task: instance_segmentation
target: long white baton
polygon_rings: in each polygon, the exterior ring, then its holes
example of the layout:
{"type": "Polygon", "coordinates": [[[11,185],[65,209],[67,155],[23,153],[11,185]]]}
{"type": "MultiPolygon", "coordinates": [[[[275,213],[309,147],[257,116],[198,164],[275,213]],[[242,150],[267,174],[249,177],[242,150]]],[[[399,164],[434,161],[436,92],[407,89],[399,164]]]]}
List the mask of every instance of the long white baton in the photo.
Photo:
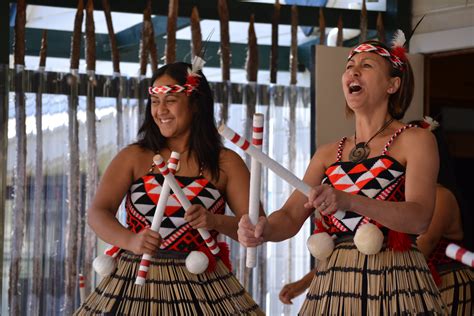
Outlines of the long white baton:
{"type": "MultiPolygon", "coordinates": [[[[221,125],[218,130],[221,135],[232,142],[257,160],[263,165],[273,171],[277,175],[296,189],[308,197],[309,195],[311,187],[297,177],[287,169],[248,142],[247,140],[225,125],[221,125]]],[[[344,217],[345,211],[338,210],[332,215],[340,220],[344,217]]],[[[319,212],[315,212],[316,216],[318,216],[319,212]]]]}
{"type": "MultiPolygon", "coordinates": [[[[186,211],[192,206],[182,189],[177,182],[173,174],[169,172],[169,171],[160,155],[155,155],[153,159],[163,176],[167,179],[170,186],[177,198],[180,203],[186,211]]],[[[215,255],[219,253],[220,249],[217,243],[207,230],[202,228],[197,228],[198,231],[202,238],[205,242],[211,253],[215,255]]]]}
{"type": "Polygon", "coordinates": [[[450,243],[446,249],[445,254],[449,257],[463,263],[464,264],[471,267],[472,268],[474,268],[474,253],[467,250],[453,243],[450,243]]]}
{"type": "Polygon", "coordinates": [[[80,273],[78,274],[79,278],[79,285],[80,299],[80,303],[83,304],[86,298],[85,287],[85,277],[80,273]]]}
{"type": "MultiPolygon", "coordinates": [[[[152,222],[150,229],[156,232],[159,232],[169,196],[170,194],[170,187],[168,182],[165,177],[159,199],[157,204],[152,222]]],[[[140,264],[136,279],[135,284],[140,285],[144,285],[148,271],[151,261],[152,255],[148,254],[143,254],[140,264]]],[[[179,162],[180,154],[173,151],[169,159],[168,164],[168,168],[172,173],[176,173],[178,162],[179,162]]]]}
{"type": "MultiPolygon", "coordinates": [[[[260,202],[261,178],[261,165],[259,161],[252,156],[251,163],[250,183],[249,200],[249,218],[252,224],[256,225],[259,216],[260,202]]],[[[253,122],[252,143],[256,148],[261,149],[263,138],[264,117],[263,114],[257,113],[253,115],[253,122]]],[[[247,247],[246,266],[252,268],[256,266],[256,261],[257,247],[247,247]]]]}

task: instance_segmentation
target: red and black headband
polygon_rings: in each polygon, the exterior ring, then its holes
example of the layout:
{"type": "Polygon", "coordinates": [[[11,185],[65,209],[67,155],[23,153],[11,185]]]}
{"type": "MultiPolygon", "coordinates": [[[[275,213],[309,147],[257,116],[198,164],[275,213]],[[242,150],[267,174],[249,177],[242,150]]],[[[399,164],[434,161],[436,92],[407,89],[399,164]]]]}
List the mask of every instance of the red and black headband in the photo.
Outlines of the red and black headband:
{"type": "Polygon", "coordinates": [[[148,90],[150,95],[164,94],[179,93],[185,93],[188,97],[195,91],[196,91],[199,85],[201,76],[197,73],[202,69],[205,62],[201,57],[195,56],[192,63],[192,67],[187,69],[187,73],[186,82],[182,85],[177,84],[173,85],[151,86],[148,90]]]}
{"type": "Polygon", "coordinates": [[[359,45],[352,49],[348,57],[348,61],[355,55],[359,53],[365,52],[369,52],[377,54],[384,58],[388,60],[394,68],[403,71],[406,69],[407,58],[406,54],[406,50],[404,45],[406,41],[404,33],[399,29],[395,34],[391,49],[388,49],[374,41],[374,42],[363,43],[359,45]]]}

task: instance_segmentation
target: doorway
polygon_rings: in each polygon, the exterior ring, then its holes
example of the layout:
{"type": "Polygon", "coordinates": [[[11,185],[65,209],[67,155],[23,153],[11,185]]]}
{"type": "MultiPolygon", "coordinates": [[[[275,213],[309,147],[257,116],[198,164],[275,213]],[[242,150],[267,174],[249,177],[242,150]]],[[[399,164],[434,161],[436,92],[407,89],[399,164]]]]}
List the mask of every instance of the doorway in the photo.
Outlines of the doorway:
{"type": "Polygon", "coordinates": [[[425,113],[439,122],[443,129],[446,138],[447,148],[452,159],[458,189],[463,197],[470,216],[464,219],[472,224],[474,216],[474,100],[474,48],[463,50],[430,54],[425,56],[425,113]]]}

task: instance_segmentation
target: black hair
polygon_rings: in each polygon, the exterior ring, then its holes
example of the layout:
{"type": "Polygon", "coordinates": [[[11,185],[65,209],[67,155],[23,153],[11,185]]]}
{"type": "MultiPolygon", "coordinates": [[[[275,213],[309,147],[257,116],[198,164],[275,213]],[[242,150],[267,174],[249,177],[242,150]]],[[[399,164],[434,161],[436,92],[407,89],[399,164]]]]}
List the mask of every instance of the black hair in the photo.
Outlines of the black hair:
{"type": "MultiPolygon", "coordinates": [[[[203,73],[199,71],[199,85],[190,96],[189,103],[190,109],[193,113],[193,117],[191,125],[191,135],[189,145],[190,152],[194,152],[197,157],[199,165],[203,168],[209,170],[213,179],[217,180],[219,177],[219,155],[223,146],[221,138],[217,130],[214,115],[214,105],[213,94],[206,78],[203,73]]],[[[151,114],[151,98],[148,96],[144,120],[138,132],[138,141],[135,143],[140,146],[151,150],[157,152],[166,147],[166,138],[162,135],[151,114]]],[[[167,75],[176,80],[178,84],[183,85],[187,82],[188,69],[191,69],[191,65],[183,62],[178,62],[161,66],[150,79],[152,84],[163,75],[167,75]]]]}

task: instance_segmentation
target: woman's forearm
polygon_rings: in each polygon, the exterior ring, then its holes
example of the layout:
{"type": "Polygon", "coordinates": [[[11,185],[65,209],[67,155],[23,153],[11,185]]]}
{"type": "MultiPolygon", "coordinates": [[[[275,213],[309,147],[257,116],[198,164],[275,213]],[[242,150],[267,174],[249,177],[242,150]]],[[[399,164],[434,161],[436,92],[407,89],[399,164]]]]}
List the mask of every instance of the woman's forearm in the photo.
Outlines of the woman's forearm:
{"type": "Polygon", "coordinates": [[[423,254],[427,259],[435,249],[439,241],[439,237],[438,239],[429,238],[428,236],[422,235],[417,238],[416,243],[418,248],[423,254]]]}
{"type": "Polygon", "coordinates": [[[422,234],[427,230],[432,216],[432,212],[418,203],[414,202],[394,202],[377,200],[357,195],[353,195],[351,199],[350,210],[364,216],[366,216],[391,229],[396,231],[413,234],[422,234]]]}
{"type": "Polygon", "coordinates": [[[309,214],[303,219],[296,219],[289,215],[289,213],[282,210],[273,212],[268,218],[268,221],[264,229],[263,235],[264,241],[279,242],[290,238],[297,234],[303,224],[305,219],[309,216],[309,214]]]}
{"type": "Polygon", "coordinates": [[[220,214],[214,214],[216,223],[214,229],[220,233],[230,237],[231,238],[237,241],[238,241],[237,230],[240,217],[224,215],[220,214]]]}
{"type": "Polygon", "coordinates": [[[119,248],[128,250],[129,244],[129,239],[134,233],[124,227],[117,219],[113,214],[107,211],[103,210],[103,211],[96,210],[94,211],[89,211],[88,216],[88,223],[100,239],[119,248]]]}
{"type": "Polygon", "coordinates": [[[310,288],[309,287],[312,281],[315,276],[316,270],[316,268],[306,274],[301,280],[304,287],[304,289],[310,288]]]}

